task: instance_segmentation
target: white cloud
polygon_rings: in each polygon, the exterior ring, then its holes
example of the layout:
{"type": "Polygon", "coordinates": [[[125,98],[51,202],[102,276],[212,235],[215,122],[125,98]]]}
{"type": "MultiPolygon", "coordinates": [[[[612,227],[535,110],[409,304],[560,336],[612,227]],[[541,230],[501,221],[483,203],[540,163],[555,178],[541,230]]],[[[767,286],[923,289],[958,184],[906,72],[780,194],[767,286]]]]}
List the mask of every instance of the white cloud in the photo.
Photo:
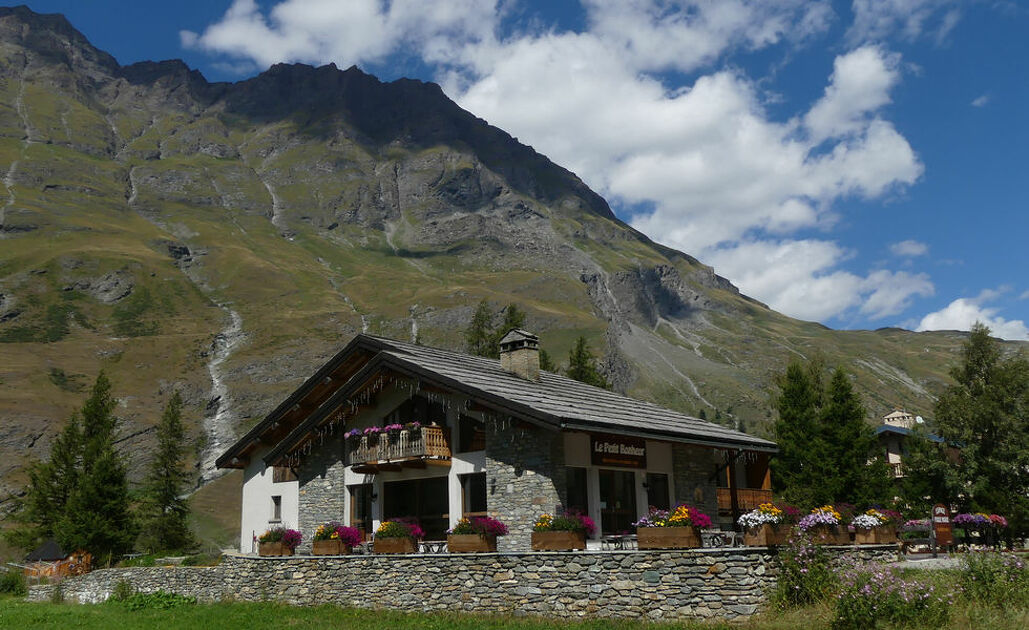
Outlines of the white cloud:
{"type": "Polygon", "coordinates": [[[882,41],[895,35],[910,40],[922,37],[929,37],[939,43],[943,42],[960,20],[961,14],[958,7],[962,4],[961,0],[853,0],[852,7],[854,20],[847,33],[847,38],[853,45],[870,41],[882,41]]]}
{"type": "Polygon", "coordinates": [[[991,98],[988,94],[984,94],[972,100],[971,105],[975,107],[983,107],[990,102],[991,98]]]}
{"type": "Polygon", "coordinates": [[[654,208],[633,218],[633,225],[655,239],[709,261],[746,292],[788,314],[809,319],[827,319],[853,310],[873,319],[895,314],[915,297],[930,294],[933,286],[924,275],[878,271],[862,276],[838,269],[850,254],[829,240],[791,238],[799,229],[828,229],[837,219],[833,204],[847,197],[878,198],[918,180],[924,168],[906,138],[882,115],[901,76],[901,58],[880,45],[865,45],[837,57],[821,97],[783,120],[769,115],[759,84],[732,66],[704,72],[703,68],[735,51],[796,44],[825,31],[834,18],[829,3],[800,0],[586,0],[586,29],[574,31],[526,26],[500,37],[497,2],[468,0],[432,3],[413,0],[336,2],[329,0],[284,0],[265,13],[251,0],[236,0],[222,20],[198,34],[183,34],[184,45],[266,65],[278,61],[334,62],[341,66],[384,59],[398,50],[433,64],[444,90],[463,107],[507,131],[582,177],[587,184],[613,201],[654,208]],[[665,71],[695,72],[690,82],[672,83],[665,71]]]}
{"type": "Polygon", "coordinates": [[[1000,309],[984,305],[999,296],[999,292],[987,290],[973,298],[960,298],[953,301],[946,307],[923,317],[916,330],[920,331],[937,330],[957,330],[968,331],[976,321],[984,323],[991,329],[993,335],[1007,340],[1029,340],[1029,329],[1022,320],[1007,320],[997,315],[1000,309]]]}
{"type": "Polygon", "coordinates": [[[1024,300],[1029,299],[1029,290],[1026,290],[1020,295],[1018,299],[1020,300],[1024,300]]]}
{"type": "Polygon", "coordinates": [[[895,243],[890,245],[890,250],[894,255],[904,257],[916,257],[926,255],[929,249],[927,244],[914,240],[910,239],[895,243]]]}

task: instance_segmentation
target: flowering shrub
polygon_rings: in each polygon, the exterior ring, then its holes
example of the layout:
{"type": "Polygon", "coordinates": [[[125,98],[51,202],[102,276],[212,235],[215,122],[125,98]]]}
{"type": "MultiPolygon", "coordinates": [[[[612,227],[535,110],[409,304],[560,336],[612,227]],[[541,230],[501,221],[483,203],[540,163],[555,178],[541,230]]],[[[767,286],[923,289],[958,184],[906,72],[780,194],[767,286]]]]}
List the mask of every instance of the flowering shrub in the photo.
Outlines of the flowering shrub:
{"type": "Polygon", "coordinates": [[[577,513],[569,513],[561,516],[553,516],[549,514],[542,514],[534,523],[533,531],[539,532],[552,531],[580,531],[584,532],[586,536],[592,536],[596,529],[595,522],[589,517],[585,515],[577,513]]]}
{"type": "Polygon", "coordinates": [[[333,521],[320,525],[317,529],[314,536],[314,541],[331,540],[340,540],[346,545],[351,547],[361,543],[361,534],[359,530],[352,527],[344,526],[337,522],[333,521]]]}
{"type": "Polygon", "coordinates": [[[417,540],[424,537],[424,531],[419,524],[411,520],[405,519],[390,519],[392,520],[383,521],[375,532],[375,536],[379,538],[395,538],[408,537],[417,540]]]}
{"type": "Polygon", "coordinates": [[[929,519],[912,519],[904,522],[901,526],[901,530],[906,532],[911,531],[917,532],[928,531],[932,528],[929,519]]]}
{"type": "Polygon", "coordinates": [[[786,546],[780,548],[778,555],[779,567],[779,575],[775,591],[772,594],[772,599],[780,608],[788,608],[816,603],[825,599],[835,592],[837,585],[837,575],[830,566],[829,557],[824,548],[812,544],[810,537],[795,531],[791,536],[786,546]]]}
{"type": "Polygon", "coordinates": [[[482,535],[503,536],[508,533],[508,529],[506,525],[499,520],[489,517],[473,517],[469,518],[462,518],[447,534],[458,535],[475,534],[482,535]]]}
{"type": "Polygon", "coordinates": [[[930,582],[916,579],[908,580],[897,569],[881,565],[856,565],[842,572],[832,626],[833,630],[863,630],[876,627],[882,621],[892,626],[907,626],[932,627],[941,625],[949,619],[950,609],[954,603],[954,594],[937,591],[936,586],[930,582]]]}
{"type": "Polygon", "coordinates": [[[805,532],[817,527],[822,526],[835,527],[840,525],[841,521],[841,514],[833,506],[827,505],[815,509],[809,514],[800,519],[798,526],[801,530],[805,532]]]}
{"type": "Polygon", "coordinates": [[[757,508],[746,513],[740,516],[738,520],[740,526],[747,529],[760,527],[764,525],[778,525],[784,523],[786,517],[783,510],[771,503],[762,503],[757,508]]]}
{"type": "Polygon", "coordinates": [[[367,436],[377,436],[384,430],[380,427],[375,426],[366,427],[363,431],[363,434],[367,436]]]}
{"type": "Polygon", "coordinates": [[[856,516],[852,519],[850,524],[857,529],[873,529],[885,525],[891,521],[891,517],[875,509],[869,509],[864,513],[856,516]]]}
{"type": "Polygon", "coordinates": [[[393,423],[383,427],[383,431],[390,432],[399,432],[405,429],[403,425],[397,423],[393,423]]]}
{"type": "Polygon", "coordinates": [[[273,543],[280,542],[290,549],[294,551],[302,539],[302,535],[300,531],[277,526],[265,531],[258,539],[259,543],[273,543]]]}
{"type": "Polygon", "coordinates": [[[1029,564],[1023,559],[1015,555],[989,552],[970,552],[963,557],[960,578],[960,582],[967,598],[982,604],[1003,607],[1023,607],[1029,604],[1029,564]]]}
{"type": "Polygon", "coordinates": [[[690,527],[707,528],[711,527],[712,522],[710,517],[693,507],[682,504],[670,512],[666,510],[659,510],[652,507],[647,515],[633,524],[637,527],[690,527]]]}

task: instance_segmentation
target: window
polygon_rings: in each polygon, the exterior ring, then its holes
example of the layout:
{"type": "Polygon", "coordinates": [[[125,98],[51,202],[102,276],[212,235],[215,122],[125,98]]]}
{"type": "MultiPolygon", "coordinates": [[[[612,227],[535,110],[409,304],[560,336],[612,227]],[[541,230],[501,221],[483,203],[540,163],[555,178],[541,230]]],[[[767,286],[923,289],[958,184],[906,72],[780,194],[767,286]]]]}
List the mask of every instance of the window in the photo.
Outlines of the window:
{"type": "Polygon", "coordinates": [[[459,418],[459,439],[458,452],[480,451],[485,449],[485,428],[483,423],[462,414],[459,418]]]}
{"type": "Polygon", "coordinates": [[[413,518],[418,522],[426,533],[426,540],[444,540],[446,536],[445,532],[449,524],[449,507],[448,478],[444,476],[384,483],[382,492],[383,512],[383,519],[388,520],[392,518],[413,518]]]}
{"type": "Polygon", "coordinates": [[[367,537],[372,531],[372,500],[373,488],[372,484],[361,484],[348,487],[350,496],[350,525],[358,529],[362,532],[363,537],[367,537]]]}
{"type": "Polygon", "coordinates": [[[660,473],[646,473],[647,496],[648,506],[663,510],[670,510],[670,496],[668,475],[660,473]]]}
{"type": "Polygon", "coordinates": [[[467,517],[472,516],[485,516],[487,511],[486,486],[486,473],[481,473],[467,474],[459,476],[462,489],[462,504],[463,516],[467,517]]]}
{"type": "Polygon", "coordinates": [[[588,514],[587,469],[580,467],[567,467],[566,480],[566,510],[588,514]]]}
{"type": "Polygon", "coordinates": [[[272,516],[271,521],[276,522],[280,522],[282,515],[282,496],[272,496],[272,516]]]}
{"type": "Polygon", "coordinates": [[[275,466],[273,469],[273,483],[279,483],[295,481],[298,479],[295,474],[289,467],[283,466],[275,466]]]}

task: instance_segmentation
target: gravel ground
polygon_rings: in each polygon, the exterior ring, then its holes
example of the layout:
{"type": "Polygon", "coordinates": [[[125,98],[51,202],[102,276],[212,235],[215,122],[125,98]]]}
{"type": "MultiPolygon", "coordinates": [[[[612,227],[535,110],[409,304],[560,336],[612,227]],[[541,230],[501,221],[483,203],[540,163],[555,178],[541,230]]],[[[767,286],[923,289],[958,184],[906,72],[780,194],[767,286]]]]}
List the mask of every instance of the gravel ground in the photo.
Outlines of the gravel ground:
{"type": "Polygon", "coordinates": [[[910,557],[892,564],[898,568],[909,569],[937,570],[940,569],[955,569],[959,568],[961,562],[960,558],[941,555],[937,558],[933,558],[927,554],[925,557],[910,557]]]}

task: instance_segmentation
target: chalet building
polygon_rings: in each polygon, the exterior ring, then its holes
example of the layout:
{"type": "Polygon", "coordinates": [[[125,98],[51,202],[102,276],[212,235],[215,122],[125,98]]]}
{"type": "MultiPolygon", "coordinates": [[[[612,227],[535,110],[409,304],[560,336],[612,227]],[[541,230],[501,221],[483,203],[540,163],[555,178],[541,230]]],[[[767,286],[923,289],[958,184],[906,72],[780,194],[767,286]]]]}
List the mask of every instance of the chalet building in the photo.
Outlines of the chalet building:
{"type": "MultiPolygon", "coordinates": [[[[895,410],[882,418],[882,424],[874,429],[881,449],[884,451],[893,476],[896,481],[905,478],[903,459],[907,453],[906,440],[911,436],[917,425],[925,424],[923,418],[902,410],[895,410]]],[[[946,449],[946,455],[951,462],[957,463],[960,459],[960,449],[954,444],[944,445],[944,440],[935,434],[927,433],[926,438],[946,449]]]]}
{"type": "Polygon", "coordinates": [[[503,337],[499,361],[367,335],[359,335],[218,459],[217,466],[244,470],[241,551],[253,551],[255,537],[274,524],[300,528],[307,541],[319,523],[334,519],[372,533],[382,520],[398,517],[417,517],[429,540],[439,540],[463,516],[491,514],[508,524],[511,534],[500,540],[501,550],[527,549],[532,526],[538,514],[577,510],[590,515],[598,525],[597,537],[632,530],[632,524],[652,506],[667,508],[681,502],[694,504],[731,527],[733,515],[771,497],[768,459],[777,447],[771,442],[541,370],[537,336],[515,329],[503,337]],[[391,432],[364,431],[394,425],[391,432]]]}

